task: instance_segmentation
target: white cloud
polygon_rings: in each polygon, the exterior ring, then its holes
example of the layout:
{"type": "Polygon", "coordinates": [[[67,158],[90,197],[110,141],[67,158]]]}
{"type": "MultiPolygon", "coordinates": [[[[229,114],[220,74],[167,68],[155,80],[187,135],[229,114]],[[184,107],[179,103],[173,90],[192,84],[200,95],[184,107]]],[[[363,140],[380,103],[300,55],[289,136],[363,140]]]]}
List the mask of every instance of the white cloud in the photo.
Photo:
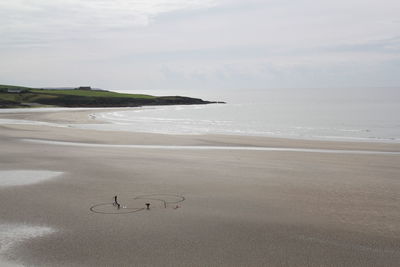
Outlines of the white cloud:
{"type": "Polygon", "coordinates": [[[153,18],[160,14],[182,10],[191,10],[211,7],[217,5],[217,0],[99,0],[37,0],[33,1],[21,0],[2,0],[0,3],[0,33],[3,37],[0,43],[4,44],[21,45],[27,46],[50,41],[84,37],[85,35],[94,36],[100,32],[148,25],[153,18]]]}
{"type": "MultiPolygon", "coordinates": [[[[0,5],[0,78],[18,84],[42,86],[89,84],[99,87],[128,89],[133,88],[149,89],[154,87],[185,88],[193,87],[204,88],[227,88],[247,84],[255,87],[289,85],[296,86],[299,77],[313,77],[308,82],[323,81],[326,76],[337,78],[337,84],[371,84],[387,80],[392,85],[400,81],[400,75],[391,77],[400,64],[400,21],[398,17],[400,6],[399,0],[295,0],[66,0],[1,0],[0,5]],[[342,74],[346,70],[352,73],[351,79],[342,74]]],[[[307,84],[307,79],[303,78],[302,85],[307,84]]],[[[330,78],[333,87],[336,80],[330,78]]]]}
{"type": "MultiPolygon", "coordinates": [[[[84,25],[88,23],[92,20],[102,25],[106,25],[114,23],[113,21],[122,22],[122,26],[130,20],[129,24],[142,24],[143,17],[149,18],[158,14],[180,10],[212,7],[216,5],[217,0],[121,0],[37,0],[33,1],[27,0],[3,0],[0,4],[0,9],[3,16],[2,19],[7,25],[7,20],[11,22],[14,18],[14,22],[25,17],[33,19],[35,23],[39,23],[47,24],[49,18],[56,21],[60,18],[63,23],[67,23],[67,17],[71,25],[75,24],[84,25]]],[[[31,24],[31,21],[26,22],[31,24]]],[[[90,24],[96,24],[91,22],[90,24]]]]}

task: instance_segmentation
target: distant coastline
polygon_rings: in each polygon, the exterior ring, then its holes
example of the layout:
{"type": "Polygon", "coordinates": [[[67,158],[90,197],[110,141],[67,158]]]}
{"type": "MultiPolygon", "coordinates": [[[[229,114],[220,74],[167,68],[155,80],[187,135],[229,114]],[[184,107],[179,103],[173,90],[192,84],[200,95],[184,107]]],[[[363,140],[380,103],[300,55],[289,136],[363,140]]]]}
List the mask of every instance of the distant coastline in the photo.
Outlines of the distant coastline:
{"type": "Polygon", "coordinates": [[[208,101],[197,98],[193,98],[184,96],[156,96],[141,94],[132,94],[120,93],[99,89],[93,89],[88,86],[83,86],[75,88],[54,88],[48,89],[17,86],[9,85],[0,85],[0,108],[13,108],[36,107],[132,107],[156,105],[184,105],[205,104],[226,103],[221,101],[208,101]]]}

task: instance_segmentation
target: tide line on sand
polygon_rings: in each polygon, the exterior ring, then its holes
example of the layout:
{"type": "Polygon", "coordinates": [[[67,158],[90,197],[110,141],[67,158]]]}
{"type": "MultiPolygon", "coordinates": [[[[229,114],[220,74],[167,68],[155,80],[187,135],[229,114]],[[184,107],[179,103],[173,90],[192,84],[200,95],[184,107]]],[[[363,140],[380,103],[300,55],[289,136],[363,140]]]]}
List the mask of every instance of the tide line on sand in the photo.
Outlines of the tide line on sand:
{"type": "Polygon", "coordinates": [[[62,146],[72,146],[100,148],[123,148],[146,149],[180,150],[227,150],[264,151],[287,152],[301,152],[318,153],[341,154],[360,154],[383,155],[400,155],[400,152],[381,151],[365,150],[351,150],[319,149],[297,148],[264,147],[256,146],[205,146],[201,145],[197,146],[173,145],[129,145],[105,144],[85,143],[75,142],[57,141],[38,139],[21,139],[22,141],[27,142],[43,144],[57,145],[62,146]]]}

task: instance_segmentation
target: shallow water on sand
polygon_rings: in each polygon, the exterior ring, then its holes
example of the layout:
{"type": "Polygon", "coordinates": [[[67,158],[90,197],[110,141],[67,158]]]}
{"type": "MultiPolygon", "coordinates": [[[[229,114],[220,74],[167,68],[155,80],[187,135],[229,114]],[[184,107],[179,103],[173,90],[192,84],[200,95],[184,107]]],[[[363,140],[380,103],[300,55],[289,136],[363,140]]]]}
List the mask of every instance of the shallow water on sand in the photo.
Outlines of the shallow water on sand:
{"type": "Polygon", "coordinates": [[[11,262],[6,258],[7,254],[12,248],[21,243],[30,239],[50,234],[55,232],[55,230],[49,227],[41,226],[24,225],[24,224],[19,225],[15,224],[0,224],[0,266],[8,266],[12,267],[19,266],[24,266],[17,263],[11,262]]]}
{"type": "Polygon", "coordinates": [[[58,172],[46,170],[2,170],[0,173],[0,186],[17,186],[34,184],[42,182],[60,176],[64,172],[58,172]]]}
{"type": "Polygon", "coordinates": [[[365,150],[355,150],[333,149],[318,149],[296,148],[263,147],[261,146],[203,146],[199,145],[195,146],[181,145],[125,145],[103,144],[75,142],[53,141],[49,140],[31,139],[22,139],[22,141],[42,144],[46,144],[66,146],[94,147],[113,148],[127,148],[150,149],[173,150],[226,150],[253,151],[298,152],[317,153],[340,154],[353,154],[376,155],[400,155],[400,152],[381,151],[365,150]]]}

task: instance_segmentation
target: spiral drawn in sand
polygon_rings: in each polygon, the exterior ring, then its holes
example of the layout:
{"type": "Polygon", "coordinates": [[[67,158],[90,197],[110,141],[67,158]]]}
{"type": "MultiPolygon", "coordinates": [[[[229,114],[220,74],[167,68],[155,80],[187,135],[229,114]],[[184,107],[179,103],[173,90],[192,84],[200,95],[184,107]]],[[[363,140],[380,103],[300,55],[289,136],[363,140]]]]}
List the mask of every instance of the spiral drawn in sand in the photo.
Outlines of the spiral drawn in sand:
{"type": "MultiPolygon", "coordinates": [[[[173,194],[149,194],[137,196],[133,198],[128,198],[122,201],[119,209],[113,202],[96,204],[90,207],[90,211],[101,214],[125,214],[139,212],[147,209],[147,204],[152,209],[165,209],[173,205],[184,201],[185,197],[181,195],[173,194]]],[[[176,209],[180,207],[177,205],[172,208],[176,209]]]]}

